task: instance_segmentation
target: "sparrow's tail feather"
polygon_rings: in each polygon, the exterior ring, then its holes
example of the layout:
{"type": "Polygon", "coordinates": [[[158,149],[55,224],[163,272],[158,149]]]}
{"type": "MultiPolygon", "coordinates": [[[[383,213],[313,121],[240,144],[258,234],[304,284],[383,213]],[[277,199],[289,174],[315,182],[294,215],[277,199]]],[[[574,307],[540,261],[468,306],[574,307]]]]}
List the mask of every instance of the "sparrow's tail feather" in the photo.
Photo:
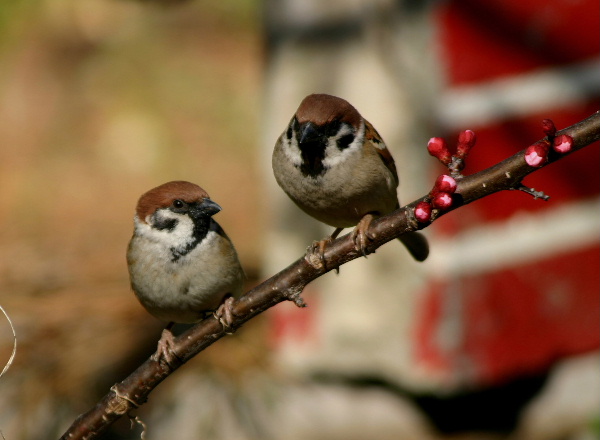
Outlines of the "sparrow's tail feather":
{"type": "Polygon", "coordinates": [[[423,262],[429,255],[429,247],[428,242],[425,236],[418,232],[409,232],[402,235],[399,239],[405,246],[416,261],[423,262]]]}

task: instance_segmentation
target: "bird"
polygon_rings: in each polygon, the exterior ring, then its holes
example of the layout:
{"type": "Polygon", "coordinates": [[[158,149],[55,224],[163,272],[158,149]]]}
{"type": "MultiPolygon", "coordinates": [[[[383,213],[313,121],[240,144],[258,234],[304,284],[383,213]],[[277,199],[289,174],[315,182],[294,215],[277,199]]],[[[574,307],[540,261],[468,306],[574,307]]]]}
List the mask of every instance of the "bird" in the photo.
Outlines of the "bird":
{"type": "Polygon", "coordinates": [[[134,231],[128,246],[126,257],[132,290],[143,307],[153,316],[168,323],[161,336],[153,359],[159,361],[162,357],[170,364],[173,360],[173,335],[170,328],[176,323],[196,323],[212,312],[226,330],[233,322],[232,304],[235,299],[241,296],[245,275],[233,244],[222,228],[212,217],[222,210],[199,185],[185,181],[170,181],[147,191],[139,198],[134,215],[134,231]]]}
{"type": "MultiPolygon", "coordinates": [[[[314,218],[337,229],[328,237],[313,244],[312,251],[318,252],[320,259],[324,264],[324,249],[344,228],[355,227],[351,235],[357,251],[366,256],[368,243],[372,238],[368,230],[373,219],[392,212],[400,207],[397,195],[399,179],[394,160],[382,138],[372,125],[346,99],[326,94],[311,94],[304,98],[286,128],[276,142],[272,157],[272,167],[277,183],[295,204],[303,211],[314,218]]],[[[424,235],[415,231],[403,234],[399,239],[417,261],[424,261],[429,253],[428,243],[424,235]]]]}

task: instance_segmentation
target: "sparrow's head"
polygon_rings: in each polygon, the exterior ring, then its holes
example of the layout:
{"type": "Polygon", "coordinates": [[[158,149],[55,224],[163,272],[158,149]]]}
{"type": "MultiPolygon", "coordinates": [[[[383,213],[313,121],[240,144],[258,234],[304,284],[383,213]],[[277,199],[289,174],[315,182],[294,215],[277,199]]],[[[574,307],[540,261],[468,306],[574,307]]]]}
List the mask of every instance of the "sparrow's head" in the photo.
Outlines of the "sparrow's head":
{"type": "Polygon", "coordinates": [[[314,177],[322,174],[329,168],[343,159],[345,155],[360,148],[364,139],[365,127],[362,117],[354,107],[344,99],[325,94],[311,94],[302,101],[281,139],[287,146],[287,153],[294,163],[305,175],[314,177]]]}
{"type": "Polygon", "coordinates": [[[136,233],[147,235],[158,241],[164,242],[170,246],[177,247],[201,240],[208,231],[212,216],[220,211],[221,207],[210,199],[206,191],[197,185],[184,181],[171,181],[150,190],[141,196],[138,202],[136,210],[136,233]]]}
{"type": "Polygon", "coordinates": [[[152,189],[142,195],[137,203],[136,214],[139,220],[159,229],[171,229],[176,226],[178,220],[183,216],[187,216],[194,221],[212,216],[221,210],[220,206],[211,200],[205,190],[195,184],[184,181],[172,181],[152,189]]]}

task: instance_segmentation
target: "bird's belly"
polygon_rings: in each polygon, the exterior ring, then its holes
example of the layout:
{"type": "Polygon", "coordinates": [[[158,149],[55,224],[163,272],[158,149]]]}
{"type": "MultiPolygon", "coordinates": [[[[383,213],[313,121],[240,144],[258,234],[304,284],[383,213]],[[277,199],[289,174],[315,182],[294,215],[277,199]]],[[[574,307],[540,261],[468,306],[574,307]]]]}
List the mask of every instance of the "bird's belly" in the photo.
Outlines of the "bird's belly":
{"type": "Polygon", "coordinates": [[[396,188],[385,176],[380,176],[366,183],[350,177],[333,175],[332,171],[327,171],[325,175],[314,178],[297,179],[298,185],[286,191],[297,205],[308,214],[320,221],[335,227],[350,227],[356,225],[361,218],[368,213],[375,212],[383,215],[392,211],[397,207],[396,188]]]}
{"type": "Polygon", "coordinates": [[[131,281],[133,290],[141,303],[151,314],[157,318],[168,322],[172,321],[180,323],[192,323],[202,319],[206,312],[216,310],[228,293],[237,298],[241,293],[242,277],[237,258],[232,258],[231,264],[224,267],[231,267],[230,272],[221,273],[217,275],[210,262],[210,255],[204,255],[200,258],[193,252],[175,262],[169,260],[146,257],[142,255],[137,257],[135,263],[139,267],[132,273],[144,273],[143,277],[132,277],[131,281]]]}

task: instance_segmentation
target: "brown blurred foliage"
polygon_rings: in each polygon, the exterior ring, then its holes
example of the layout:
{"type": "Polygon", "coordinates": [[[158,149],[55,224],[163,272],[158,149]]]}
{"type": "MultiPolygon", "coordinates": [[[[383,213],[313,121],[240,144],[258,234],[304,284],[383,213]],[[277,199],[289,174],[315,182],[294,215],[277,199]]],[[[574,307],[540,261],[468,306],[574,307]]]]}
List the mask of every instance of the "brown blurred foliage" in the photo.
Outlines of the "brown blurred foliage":
{"type": "MultiPolygon", "coordinates": [[[[132,217],[137,198],[148,189],[169,180],[182,179],[201,184],[224,209],[216,218],[235,242],[252,284],[260,258],[260,199],[257,195],[255,156],[259,126],[259,97],[262,62],[257,1],[160,2],[105,0],[32,1],[1,2],[0,11],[0,301],[15,323],[20,347],[14,364],[2,381],[17,386],[22,406],[39,405],[41,396],[55,394],[90,403],[152,351],[163,324],[146,314],[129,289],[124,253],[132,230],[132,217]]],[[[199,364],[232,370],[260,360],[263,346],[239,335],[207,353],[199,364]],[[224,353],[235,362],[223,362],[224,353]]],[[[0,362],[5,362],[13,345],[8,323],[0,322],[0,362]]],[[[248,332],[262,332],[263,323],[250,324],[248,332]]]]}

